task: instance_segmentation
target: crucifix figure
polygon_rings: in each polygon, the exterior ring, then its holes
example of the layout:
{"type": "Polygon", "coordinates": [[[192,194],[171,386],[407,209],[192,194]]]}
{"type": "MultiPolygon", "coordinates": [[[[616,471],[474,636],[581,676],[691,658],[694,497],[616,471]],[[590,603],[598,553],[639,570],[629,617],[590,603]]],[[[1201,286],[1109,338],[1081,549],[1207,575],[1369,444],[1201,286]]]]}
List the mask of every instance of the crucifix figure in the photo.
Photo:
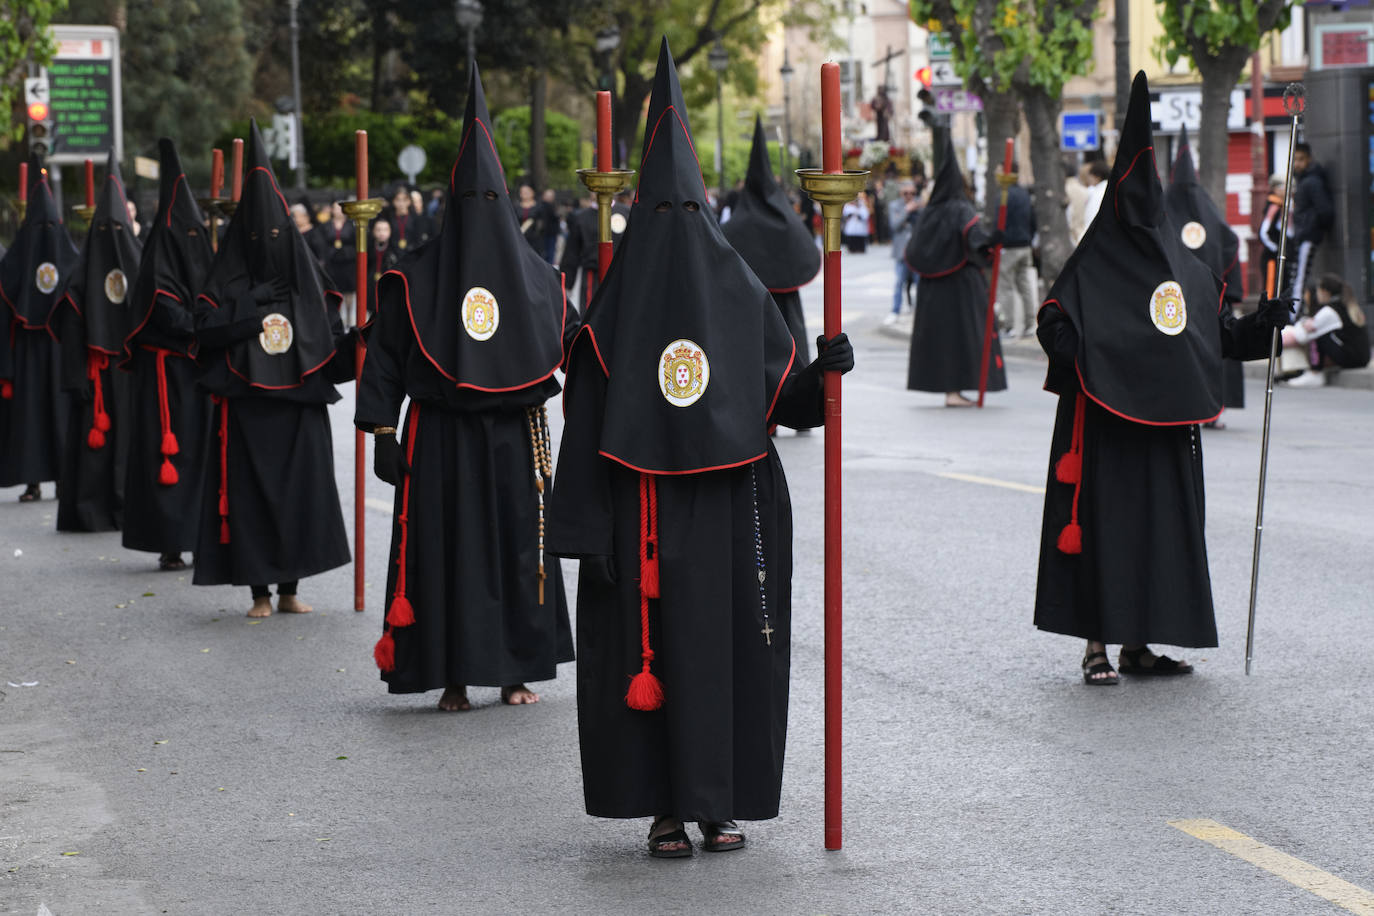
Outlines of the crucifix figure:
{"type": "Polygon", "coordinates": [[[896,51],[889,45],[885,56],[879,60],[874,62],[874,66],[880,65],[884,66],[884,76],[882,84],[878,87],[877,94],[870,102],[876,122],[876,141],[891,142],[890,123],[894,110],[894,105],[888,94],[892,81],[891,62],[906,53],[905,49],[896,51]]]}
{"type": "Polygon", "coordinates": [[[765,619],[765,626],[759,631],[765,636],[766,644],[771,646],[771,634],[776,631],[771,627],[771,623],[765,619]]]}

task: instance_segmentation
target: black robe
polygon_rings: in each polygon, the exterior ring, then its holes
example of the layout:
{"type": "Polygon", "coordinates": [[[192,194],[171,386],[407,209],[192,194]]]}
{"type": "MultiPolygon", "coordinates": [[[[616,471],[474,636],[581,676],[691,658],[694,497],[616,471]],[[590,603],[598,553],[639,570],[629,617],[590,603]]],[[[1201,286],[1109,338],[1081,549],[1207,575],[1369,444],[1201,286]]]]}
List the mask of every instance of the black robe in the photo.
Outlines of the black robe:
{"type": "Polygon", "coordinates": [[[709,213],[676,74],[665,40],[649,109],[638,193],[622,246],[569,354],[564,433],[549,511],[547,550],[581,561],[578,598],[578,715],[586,810],[596,816],[629,817],[670,814],[690,822],[772,818],[778,813],[785,745],[790,651],[791,515],[785,477],[765,429],[771,423],[810,428],[822,422],[820,374],[795,371],[793,343],[763,284],[727,242],[709,213]]]}
{"type": "MultiPolygon", "coordinates": [[[[943,393],[979,389],[988,306],[988,285],[984,275],[989,239],[966,195],[951,144],[946,151],[934,191],[910,239],[904,256],[909,267],[920,276],[910,348],[907,389],[943,393]]],[[[986,391],[1002,391],[1007,387],[1000,343],[995,333],[992,338],[986,391]]]]}
{"type": "Polygon", "coordinates": [[[122,527],[130,433],[128,425],[130,388],[128,375],[116,369],[133,322],[130,292],[137,286],[141,245],[133,231],[117,161],[112,153],[92,223],[66,293],[48,320],[51,329],[60,342],[62,385],[71,400],[56,524],[59,531],[108,531],[122,527]]]}
{"type": "Polygon", "coordinates": [[[347,564],[351,558],[335,478],[333,443],[327,406],[340,398],[333,385],[354,377],[355,340],[343,331],[338,313],[339,293],[328,289],[323,273],[291,219],[269,166],[257,126],[251,126],[243,194],[194,311],[202,372],[199,383],[213,395],[212,438],[204,473],[196,548],[195,585],[261,585],[293,581],[347,564]],[[275,276],[289,281],[289,294],[255,309],[246,291],[275,276]],[[291,323],[290,345],[282,351],[269,335],[268,323],[282,315],[291,323]]]}
{"type": "Polygon", "coordinates": [[[208,395],[196,384],[194,302],[213,259],[207,231],[170,139],[160,140],[162,185],[158,211],[146,235],[138,283],[132,295],[139,322],[126,341],[122,368],[132,373],[129,413],[129,457],[125,488],[126,512],[121,541],[127,549],[164,553],[194,550],[201,503],[202,472],[209,446],[210,403],[208,395]]]}
{"type": "Polygon", "coordinates": [[[29,202],[24,222],[0,263],[0,341],[0,488],[59,479],[68,421],[69,399],[60,391],[60,364],[58,347],[46,323],[55,303],[60,299],[78,254],[61,220],[41,165],[35,161],[30,168],[29,202]]]}
{"type": "Polygon", "coordinates": [[[411,693],[462,685],[506,686],[555,678],[557,664],[574,658],[568,608],[558,560],[541,554],[545,484],[535,464],[534,446],[547,442],[542,405],[560,390],[554,375],[562,360],[564,333],[576,328],[577,317],[563,297],[561,276],[525,244],[508,199],[477,69],[472,63],[462,147],[454,167],[441,231],[379,282],[377,319],[367,328],[368,354],[361,380],[355,422],[363,430],[396,425],[404,397],[411,398],[400,441],[410,471],[396,488],[387,588],[388,607],[383,634],[374,655],[390,693],[411,693]]]}

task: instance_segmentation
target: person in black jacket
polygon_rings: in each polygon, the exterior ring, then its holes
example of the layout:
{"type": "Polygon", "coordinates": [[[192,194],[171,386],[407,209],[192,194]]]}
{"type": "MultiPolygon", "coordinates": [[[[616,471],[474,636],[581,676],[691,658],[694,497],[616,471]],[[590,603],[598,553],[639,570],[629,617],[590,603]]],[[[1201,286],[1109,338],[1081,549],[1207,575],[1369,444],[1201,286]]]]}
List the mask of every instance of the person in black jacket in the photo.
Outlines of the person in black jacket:
{"type": "MultiPolygon", "coordinates": [[[[1031,336],[1035,330],[1035,310],[1039,302],[1037,273],[1033,262],[1031,245],[1035,230],[1034,218],[1029,191],[1026,187],[1018,183],[1008,187],[1006,207],[1007,218],[998,278],[1003,320],[1008,325],[1012,338],[1031,336]]],[[[1018,164],[1012,161],[1011,175],[1018,175],[1018,164]]]]}
{"type": "Polygon", "coordinates": [[[1293,281],[1291,288],[1296,293],[1305,290],[1315,249],[1323,241],[1334,220],[1334,207],[1325,169],[1312,158],[1310,145],[1298,142],[1293,153],[1293,167],[1297,183],[1293,195],[1293,210],[1290,226],[1291,237],[1297,248],[1293,281]]]}

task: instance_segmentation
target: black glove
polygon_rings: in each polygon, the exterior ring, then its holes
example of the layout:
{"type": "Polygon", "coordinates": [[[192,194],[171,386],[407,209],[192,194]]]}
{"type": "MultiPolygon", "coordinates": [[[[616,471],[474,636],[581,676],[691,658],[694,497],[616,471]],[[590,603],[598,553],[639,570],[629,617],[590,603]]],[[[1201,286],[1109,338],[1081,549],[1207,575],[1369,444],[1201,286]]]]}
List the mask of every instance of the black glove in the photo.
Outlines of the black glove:
{"type": "Polygon", "coordinates": [[[288,299],[290,292],[290,284],[283,278],[277,277],[252,287],[247,293],[257,305],[262,306],[272,302],[288,299]]]}
{"type": "Polygon", "coordinates": [[[1285,292],[1274,298],[1270,298],[1261,293],[1255,319],[1259,323],[1267,326],[1272,329],[1281,329],[1289,325],[1298,301],[1285,292]]]}
{"type": "Polygon", "coordinates": [[[1005,237],[1003,230],[994,229],[987,237],[986,247],[989,249],[1003,245],[1005,237]]]}
{"type": "Polygon", "coordinates": [[[842,332],[829,340],[825,339],[823,335],[819,336],[816,341],[818,355],[808,368],[815,367],[817,372],[837,371],[843,374],[852,370],[855,364],[853,347],[846,334],[842,332]]]}
{"type": "Polygon", "coordinates": [[[399,486],[404,476],[410,474],[411,467],[406,463],[399,444],[395,436],[390,434],[375,435],[374,462],[374,474],[380,479],[394,486],[399,486]]]}

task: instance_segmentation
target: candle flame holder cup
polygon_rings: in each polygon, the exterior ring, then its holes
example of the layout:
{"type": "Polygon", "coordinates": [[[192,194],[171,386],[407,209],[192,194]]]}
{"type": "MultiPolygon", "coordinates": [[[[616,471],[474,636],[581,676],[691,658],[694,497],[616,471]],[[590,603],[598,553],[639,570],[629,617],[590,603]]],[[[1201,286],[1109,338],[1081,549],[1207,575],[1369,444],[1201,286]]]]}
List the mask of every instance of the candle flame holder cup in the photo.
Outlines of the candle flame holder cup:
{"type": "Polygon", "coordinates": [[[367,250],[367,229],[370,222],[379,216],[385,204],[382,199],[371,198],[362,200],[352,200],[340,202],[340,206],[346,216],[354,222],[356,230],[356,251],[364,254],[367,250]]]}
{"type": "Polygon", "coordinates": [[[847,170],[837,173],[828,173],[820,169],[797,169],[796,173],[802,188],[821,208],[823,220],[823,245],[826,252],[839,251],[841,246],[844,205],[853,200],[866,186],[870,173],[866,170],[847,170]]]}
{"type": "Polygon", "coordinates": [[[598,209],[598,239],[602,242],[612,241],[612,234],[610,222],[613,197],[631,184],[636,173],[632,170],[615,170],[604,172],[593,169],[581,169],[577,171],[580,181],[597,197],[598,209]]]}

